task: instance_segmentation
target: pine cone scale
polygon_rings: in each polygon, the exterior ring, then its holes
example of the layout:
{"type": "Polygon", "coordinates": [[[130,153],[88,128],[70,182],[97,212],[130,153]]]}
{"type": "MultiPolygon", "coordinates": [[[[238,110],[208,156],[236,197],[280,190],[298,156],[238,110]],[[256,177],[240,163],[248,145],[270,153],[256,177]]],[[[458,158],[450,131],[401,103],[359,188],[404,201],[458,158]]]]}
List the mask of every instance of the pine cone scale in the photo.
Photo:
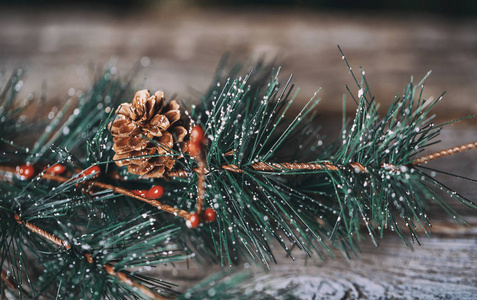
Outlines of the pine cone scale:
{"type": "Polygon", "coordinates": [[[157,114],[151,121],[149,126],[146,127],[147,129],[152,130],[157,130],[160,132],[167,130],[171,125],[171,123],[167,117],[168,116],[157,114]]]}
{"type": "Polygon", "coordinates": [[[154,165],[147,162],[144,163],[139,165],[140,164],[131,164],[128,166],[128,170],[130,173],[137,174],[142,176],[148,173],[154,169],[155,167],[154,165]]]}
{"type": "Polygon", "coordinates": [[[148,140],[145,139],[140,136],[134,136],[130,138],[128,137],[114,137],[113,139],[114,143],[113,146],[113,150],[118,154],[122,154],[134,151],[141,150],[145,149],[148,145],[148,140]]]}
{"type": "Polygon", "coordinates": [[[147,178],[156,178],[163,177],[166,170],[165,166],[163,165],[161,166],[157,166],[155,167],[150,171],[146,174],[142,175],[142,177],[147,178]]]}
{"type": "Polygon", "coordinates": [[[166,109],[170,111],[173,110],[180,110],[181,106],[176,102],[178,101],[173,100],[168,104],[166,109]]]}
{"type": "Polygon", "coordinates": [[[175,138],[174,139],[178,142],[183,142],[188,133],[186,129],[185,128],[181,126],[176,126],[178,127],[174,127],[172,131],[173,131],[173,137],[175,134],[175,138]]]}
{"type": "Polygon", "coordinates": [[[118,116],[123,116],[127,118],[131,118],[131,104],[127,103],[123,103],[119,108],[117,112],[118,114],[118,116]]]}
{"type": "Polygon", "coordinates": [[[129,120],[119,119],[120,120],[115,120],[111,125],[111,133],[116,136],[130,136],[130,135],[139,133],[141,130],[137,124],[135,123],[130,122],[129,120]]]}
{"type": "Polygon", "coordinates": [[[121,166],[125,166],[129,164],[130,164],[130,162],[129,155],[121,154],[115,154],[113,157],[113,159],[117,165],[121,167],[121,166]]]}
{"type": "Polygon", "coordinates": [[[173,146],[173,137],[171,133],[167,132],[165,132],[165,133],[159,140],[160,144],[166,147],[172,148],[173,146]]]}
{"type": "Polygon", "coordinates": [[[180,119],[180,111],[178,110],[171,110],[164,114],[167,118],[169,120],[170,124],[172,124],[176,122],[180,119]]]}

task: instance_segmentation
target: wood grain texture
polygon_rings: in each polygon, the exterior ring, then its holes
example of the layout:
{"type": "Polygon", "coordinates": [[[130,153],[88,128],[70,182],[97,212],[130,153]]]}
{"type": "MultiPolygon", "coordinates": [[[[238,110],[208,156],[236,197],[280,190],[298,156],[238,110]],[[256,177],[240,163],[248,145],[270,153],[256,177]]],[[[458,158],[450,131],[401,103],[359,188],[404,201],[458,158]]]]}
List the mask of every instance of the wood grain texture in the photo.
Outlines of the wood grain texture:
{"type": "Polygon", "coordinates": [[[282,65],[284,78],[295,73],[295,84],[302,89],[298,100],[307,101],[318,88],[322,87],[320,110],[339,112],[345,84],[349,84],[353,93],[358,93],[335,45],[341,45],[355,71],[363,65],[372,86],[372,91],[380,103],[389,104],[414,75],[417,83],[431,68],[434,72],[426,84],[425,97],[437,97],[445,90],[453,106],[451,112],[443,104],[436,107],[439,112],[457,114],[477,112],[475,79],[477,75],[477,20],[468,18],[452,19],[441,16],[421,15],[417,12],[402,14],[325,12],[313,10],[288,9],[284,10],[261,8],[239,10],[191,8],[187,6],[172,7],[158,7],[112,14],[108,9],[78,9],[74,7],[55,9],[0,7],[0,63],[10,66],[27,63],[30,67],[26,90],[39,90],[43,82],[47,82],[47,91],[50,99],[64,98],[70,88],[82,88],[89,83],[88,64],[102,65],[113,59],[123,74],[145,55],[150,63],[145,75],[145,86],[153,90],[162,89],[170,96],[177,93],[180,99],[189,98],[191,87],[202,91],[208,86],[220,57],[225,52],[242,53],[243,57],[257,57],[263,54],[270,60],[276,57],[277,65],[282,65]]]}
{"type": "MultiPolygon", "coordinates": [[[[344,14],[337,12],[329,14],[318,11],[276,11],[264,10],[242,11],[159,8],[114,15],[105,10],[29,10],[1,7],[0,12],[0,63],[10,68],[27,62],[30,66],[25,91],[38,91],[45,79],[51,106],[63,98],[71,87],[79,89],[89,84],[88,63],[101,65],[113,58],[117,62],[118,70],[123,73],[144,56],[143,63],[150,62],[145,86],[153,90],[164,89],[167,95],[178,93],[181,99],[190,97],[190,86],[202,91],[207,87],[222,53],[241,51],[245,57],[266,54],[268,58],[277,56],[277,62],[284,65],[283,74],[295,73],[296,84],[302,88],[298,100],[306,101],[322,85],[320,110],[333,118],[340,109],[344,84],[353,84],[336,48],[337,43],[342,46],[353,67],[364,66],[378,103],[389,103],[408,81],[411,73],[420,79],[431,68],[434,72],[427,83],[425,97],[436,96],[446,89],[448,98],[436,107],[438,114],[445,119],[477,112],[477,84],[477,21],[473,19],[451,19],[433,16],[378,14],[344,14]]],[[[281,300],[280,292],[287,286],[294,286],[295,299],[475,299],[477,292],[477,213],[449,200],[454,208],[467,219],[474,229],[459,226],[438,207],[431,205],[429,214],[434,225],[432,238],[422,238],[422,246],[415,245],[413,252],[389,231],[377,250],[369,241],[363,241],[360,259],[347,260],[340,256],[325,262],[298,254],[295,262],[278,253],[279,263],[267,271],[251,266],[255,275],[242,289],[268,289],[271,296],[281,300]]],[[[208,275],[223,269],[219,267],[180,263],[159,270],[160,277],[178,284],[183,291],[208,275]]],[[[429,166],[477,179],[477,151],[471,151],[431,162],[429,166]]],[[[451,127],[442,133],[442,142],[427,153],[477,140],[477,127],[474,119],[464,124],[451,127]]],[[[477,189],[474,183],[438,174],[439,178],[473,201],[477,201],[477,189]]],[[[232,268],[236,271],[243,269],[242,265],[232,268]]]]}

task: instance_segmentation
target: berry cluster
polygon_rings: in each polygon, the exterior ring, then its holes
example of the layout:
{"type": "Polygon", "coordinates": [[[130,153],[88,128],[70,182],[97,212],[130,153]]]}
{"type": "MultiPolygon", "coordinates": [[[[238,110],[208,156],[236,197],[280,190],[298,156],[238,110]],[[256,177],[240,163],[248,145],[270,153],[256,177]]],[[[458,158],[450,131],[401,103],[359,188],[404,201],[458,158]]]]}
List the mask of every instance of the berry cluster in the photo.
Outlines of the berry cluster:
{"type": "Polygon", "coordinates": [[[194,125],[196,126],[193,126],[190,132],[190,139],[188,145],[188,151],[190,155],[196,157],[200,156],[201,152],[201,147],[204,142],[204,138],[205,136],[204,131],[202,127],[198,125],[194,125]]]}
{"type": "Polygon", "coordinates": [[[159,185],[155,185],[157,186],[153,186],[148,190],[132,190],[133,193],[139,196],[150,199],[156,199],[160,198],[164,195],[165,191],[164,187],[163,187],[159,185]]]}
{"type": "MultiPolygon", "coordinates": [[[[203,157],[201,157],[202,151],[202,146],[206,143],[205,134],[203,129],[200,125],[196,125],[192,127],[190,133],[190,137],[188,147],[189,154],[194,157],[198,161],[199,169],[202,169],[204,172],[205,164],[203,157]]],[[[198,211],[190,213],[187,219],[186,224],[188,228],[196,228],[203,222],[212,222],[216,220],[217,215],[214,209],[210,207],[201,212],[202,203],[203,199],[201,199],[200,192],[202,180],[199,180],[198,187],[198,211]]],[[[199,176],[205,176],[204,173],[199,171],[199,176]]]]}
{"type": "Polygon", "coordinates": [[[214,209],[209,207],[210,208],[205,209],[200,215],[196,212],[192,212],[187,219],[186,224],[188,228],[197,228],[202,222],[206,222],[208,223],[216,221],[217,215],[214,209]]]}
{"type": "MultiPolygon", "coordinates": [[[[25,164],[20,166],[16,166],[16,171],[18,176],[23,180],[29,180],[33,178],[36,174],[36,172],[35,168],[32,164],[28,163],[25,164]]],[[[66,167],[60,164],[54,164],[54,165],[47,168],[46,166],[44,169],[45,173],[53,175],[60,175],[64,173],[66,169],[66,167]]]]}
{"type": "MultiPolygon", "coordinates": [[[[199,175],[203,181],[205,177],[205,162],[202,156],[203,147],[207,142],[203,128],[199,125],[194,125],[190,131],[190,138],[188,144],[188,153],[197,160],[199,167],[202,171],[199,175]]],[[[198,201],[197,212],[192,212],[186,215],[186,225],[190,228],[197,228],[203,222],[207,223],[214,222],[217,217],[216,211],[210,207],[202,210],[203,197],[199,196],[198,201]]],[[[164,195],[165,191],[164,186],[156,185],[147,190],[129,190],[134,194],[147,199],[159,199],[164,195]]],[[[16,172],[19,177],[24,180],[31,180],[36,174],[35,168],[32,164],[28,163],[17,167],[16,168],[16,172]]],[[[101,168],[96,164],[77,174],[80,177],[88,177],[91,179],[97,179],[101,174],[101,168]]],[[[43,170],[45,174],[53,175],[50,179],[54,176],[62,175],[66,171],[66,167],[61,164],[55,164],[49,167],[45,167],[43,170]]],[[[128,191],[120,188],[116,188],[116,192],[127,194],[128,191]]],[[[198,184],[199,188],[198,192],[200,196],[200,188],[201,184],[198,184]]],[[[105,184],[102,184],[104,189],[105,184]]]]}

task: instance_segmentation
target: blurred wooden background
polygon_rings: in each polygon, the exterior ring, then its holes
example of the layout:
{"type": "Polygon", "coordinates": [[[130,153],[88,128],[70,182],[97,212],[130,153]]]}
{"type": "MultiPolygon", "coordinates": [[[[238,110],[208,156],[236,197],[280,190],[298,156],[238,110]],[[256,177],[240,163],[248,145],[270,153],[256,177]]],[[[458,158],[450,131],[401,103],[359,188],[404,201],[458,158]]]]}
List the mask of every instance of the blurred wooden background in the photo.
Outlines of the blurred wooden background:
{"type": "Polygon", "coordinates": [[[148,65],[145,86],[151,89],[163,89],[169,94],[176,93],[182,99],[190,97],[188,88],[203,89],[209,84],[220,57],[225,52],[240,53],[245,57],[257,57],[264,54],[269,60],[276,58],[277,65],[281,65],[284,79],[294,73],[296,85],[301,88],[299,99],[307,101],[318,88],[322,87],[320,109],[339,113],[345,84],[350,84],[353,92],[357,91],[336,47],[340,44],[354,70],[364,67],[373,92],[380,103],[390,103],[396,94],[400,93],[413,74],[416,83],[430,70],[434,71],[426,83],[425,97],[436,97],[447,90],[446,101],[436,107],[437,111],[457,115],[477,113],[477,19],[466,17],[451,17],[413,13],[349,12],[275,8],[242,8],[192,7],[172,4],[128,11],[109,10],[105,7],[92,9],[72,7],[37,9],[2,6],[0,10],[0,63],[9,67],[27,63],[30,70],[25,90],[39,90],[43,81],[46,81],[49,99],[57,99],[66,95],[69,88],[81,88],[85,77],[82,73],[89,64],[103,65],[112,59],[116,61],[120,72],[125,73],[139,60],[148,65]]]}
{"type": "MultiPolygon", "coordinates": [[[[302,88],[298,99],[303,102],[309,99],[318,88],[322,86],[320,110],[332,117],[340,113],[344,84],[350,84],[353,93],[357,91],[336,47],[340,44],[354,70],[364,67],[374,95],[385,106],[403,89],[413,74],[416,83],[431,69],[433,74],[426,82],[425,97],[437,97],[446,89],[447,94],[435,110],[443,120],[477,113],[477,19],[472,16],[423,14],[418,11],[395,12],[322,10],[318,8],[253,6],[220,8],[215,6],[188,5],[187,1],[164,1],[159,4],[121,9],[110,6],[84,6],[40,7],[0,5],[0,64],[8,69],[23,64],[28,64],[28,75],[23,89],[25,93],[34,91],[38,95],[45,81],[49,106],[64,100],[70,88],[81,89],[89,84],[88,66],[92,64],[99,66],[114,60],[120,73],[126,74],[136,62],[147,67],[137,82],[152,90],[161,89],[168,95],[177,94],[179,99],[189,99],[191,89],[205,90],[223,53],[228,52],[245,58],[265,55],[268,60],[276,59],[277,65],[281,65],[284,79],[293,72],[296,85],[302,88]]],[[[437,207],[431,207],[431,217],[435,225],[432,239],[423,238],[424,245],[412,252],[395,236],[390,233],[377,250],[368,241],[364,242],[361,260],[347,261],[341,258],[329,262],[307,261],[298,255],[298,263],[283,258],[282,262],[250,283],[253,289],[259,280],[272,286],[270,294],[280,300],[279,290],[288,284],[297,285],[297,299],[317,299],[394,298],[414,298],[471,299],[477,295],[477,218],[475,212],[453,204],[475,229],[458,226],[437,207]]],[[[162,271],[165,279],[181,284],[182,290],[220,268],[216,266],[209,269],[192,265],[192,271],[180,264],[174,271],[171,267],[162,271]]],[[[477,140],[477,124],[475,118],[445,130],[442,137],[444,142],[434,150],[477,140]]],[[[477,179],[476,151],[435,162],[433,166],[477,179]]],[[[472,200],[477,201],[476,183],[441,177],[472,200]]]]}

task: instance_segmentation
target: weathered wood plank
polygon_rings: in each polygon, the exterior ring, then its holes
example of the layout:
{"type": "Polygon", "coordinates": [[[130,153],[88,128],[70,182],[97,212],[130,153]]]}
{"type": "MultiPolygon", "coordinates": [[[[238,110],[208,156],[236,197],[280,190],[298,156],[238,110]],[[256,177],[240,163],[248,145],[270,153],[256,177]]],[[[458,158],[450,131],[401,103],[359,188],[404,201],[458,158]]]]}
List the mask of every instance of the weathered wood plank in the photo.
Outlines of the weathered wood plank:
{"type": "Polygon", "coordinates": [[[300,100],[306,101],[319,87],[323,87],[321,110],[338,112],[341,108],[341,95],[345,93],[344,84],[350,84],[353,92],[357,92],[336,48],[337,43],[341,45],[355,70],[360,66],[365,67],[373,92],[380,103],[389,103],[414,74],[417,82],[432,68],[433,73],[426,86],[425,97],[438,96],[446,89],[454,107],[450,111],[445,104],[436,108],[446,114],[477,113],[475,77],[477,73],[477,21],[472,19],[451,19],[428,15],[373,14],[325,13],[318,11],[280,10],[203,10],[179,6],[177,10],[160,7],[120,14],[112,14],[104,9],[87,10],[67,9],[46,10],[2,7],[0,11],[0,62],[10,65],[30,63],[28,86],[38,91],[43,81],[47,81],[49,94],[53,100],[65,95],[70,87],[81,88],[81,81],[89,76],[77,74],[78,67],[93,63],[102,65],[113,57],[118,60],[119,70],[123,73],[142,57],[147,56],[151,62],[147,74],[146,88],[165,90],[168,95],[178,93],[180,99],[189,97],[188,86],[203,90],[208,85],[220,57],[225,52],[242,52],[244,57],[264,54],[270,59],[277,56],[277,63],[284,66],[283,75],[294,73],[297,86],[301,87],[300,100]]]}
{"type": "MultiPolygon", "coordinates": [[[[51,99],[61,98],[70,87],[79,88],[88,84],[88,72],[80,67],[90,63],[103,64],[112,57],[118,57],[118,68],[122,73],[144,56],[143,63],[150,61],[146,84],[151,89],[164,89],[168,94],[179,93],[179,98],[188,98],[188,86],[202,90],[208,85],[220,56],[225,51],[242,51],[245,56],[265,53],[269,57],[278,56],[277,61],[285,67],[283,74],[296,73],[296,84],[302,88],[300,99],[305,100],[319,87],[323,86],[321,111],[335,113],[341,109],[340,102],[344,83],[353,84],[336,49],[336,44],[342,45],[353,67],[364,66],[378,102],[389,103],[408,81],[411,73],[420,79],[430,68],[435,71],[426,86],[425,96],[437,96],[446,88],[451,99],[438,106],[438,113],[445,116],[463,115],[477,112],[475,79],[477,75],[477,21],[469,19],[454,20],[427,16],[325,14],[320,12],[288,11],[247,11],[157,10],[141,11],[123,15],[112,15],[105,11],[58,10],[48,11],[23,11],[3,7],[0,11],[0,61],[9,67],[27,62],[31,66],[25,90],[38,90],[45,79],[51,99]]],[[[458,226],[434,204],[430,206],[434,236],[422,239],[423,246],[415,246],[413,252],[390,232],[377,249],[368,241],[363,241],[361,259],[348,261],[341,257],[324,262],[298,254],[295,262],[278,253],[279,264],[266,273],[254,268],[255,278],[240,288],[257,289],[264,286],[278,299],[280,290],[289,285],[295,285],[296,298],[306,299],[407,298],[475,299],[477,292],[477,230],[458,226]]],[[[160,277],[180,284],[182,291],[206,276],[222,269],[218,266],[199,267],[192,262],[190,270],[185,263],[166,267],[159,272],[160,277]]],[[[477,179],[477,152],[468,152],[430,163],[434,167],[477,179]]],[[[443,131],[442,143],[433,149],[437,150],[477,140],[476,120],[443,131]]],[[[472,200],[477,200],[476,184],[437,174],[440,178],[472,200]]],[[[453,207],[475,227],[477,221],[476,212],[453,203],[453,207]]]]}
{"type": "MultiPolygon", "coordinates": [[[[390,234],[382,241],[380,247],[376,248],[368,241],[362,243],[362,252],[359,259],[347,260],[340,256],[333,260],[323,262],[316,258],[308,259],[303,253],[297,254],[295,262],[281,254],[276,255],[279,264],[271,266],[271,270],[265,271],[257,267],[250,267],[253,277],[238,288],[243,291],[267,289],[269,294],[279,299],[290,299],[280,296],[284,289],[294,286],[293,292],[288,292],[300,299],[466,299],[473,299],[477,292],[476,264],[477,260],[477,233],[475,229],[464,234],[453,233],[452,236],[436,234],[431,238],[422,240],[422,246],[415,246],[413,251],[406,247],[398,237],[390,234]]],[[[172,279],[183,288],[191,285],[206,274],[211,274],[220,270],[218,267],[206,268],[193,266],[192,270],[184,268],[184,265],[176,265],[175,270],[163,272],[161,277],[172,279]]],[[[240,266],[233,270],[238,272],[244,269],[240,266]]]]}

